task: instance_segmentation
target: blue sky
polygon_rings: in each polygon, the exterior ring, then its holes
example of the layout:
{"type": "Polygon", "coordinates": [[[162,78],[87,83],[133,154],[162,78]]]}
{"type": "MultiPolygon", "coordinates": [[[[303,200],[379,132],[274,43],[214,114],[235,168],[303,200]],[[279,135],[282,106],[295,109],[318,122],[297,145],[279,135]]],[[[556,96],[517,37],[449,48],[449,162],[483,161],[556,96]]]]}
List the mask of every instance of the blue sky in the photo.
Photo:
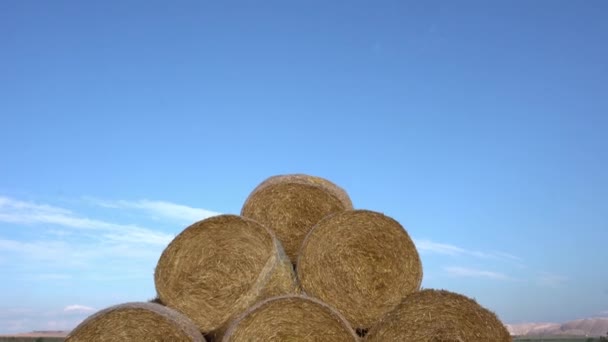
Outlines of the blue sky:
{"type": "Polygon", "coordinates": [[[606,1],[539,1],[429,1],[421,3],[398,1],[265,1],[205,2],[109,1],[84,3],[76,1],[1,1],[0,6],[0,270],[0,333],[48,329],[69,329],[93,311],[125,301],[144,300],[154,297],[153,269],[165,245],[188,224],[214,213],[238,213],[247,195],[262,179],[277,174],[301,172],[325,177],[346,188],[357,208],[381,211],[402,223],[416,242],[424,263],[424,287],[444,288],[474,297],[506,322],[559,321],[608,314],[608,274],[605,270],[608,235],[608,92],[608,26],[606,1]]]}

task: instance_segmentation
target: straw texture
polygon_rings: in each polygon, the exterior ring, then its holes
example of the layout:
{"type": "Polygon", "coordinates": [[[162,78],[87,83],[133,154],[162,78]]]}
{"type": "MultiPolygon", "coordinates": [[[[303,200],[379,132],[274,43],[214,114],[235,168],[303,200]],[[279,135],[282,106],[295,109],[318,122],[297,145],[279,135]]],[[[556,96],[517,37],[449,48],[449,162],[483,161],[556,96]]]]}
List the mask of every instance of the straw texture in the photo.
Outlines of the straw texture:
{"type": "Polygon", "coordinates": [[[348,322],[334,309],[318,300],[301,296],[282,296],[268,299],[255,305],[233,322],[222,339],[223,342],[259,341],[306,341],[351,342],[359,340],[348,322]]]}
{"type": "Polygon", "coordinates": [[[306,238],[300,251],[297,266],[297,272],[303,291],[307,294],[318,298],[335,308],[344,315],[355,328],[367,329],[398,304],[410,293],[419,290],[422,277],[422,265],[417,251],[409,235],[397,221],[380,213],[366,210],[352,210],[338,213],[324,219],[313,228],[306,238]]]}
{"type": "Polygon", "coordinates": [[[192,224],[175,237],[160,256],[154,275],[157,296],[146,303],[129,303],[113,306],[91,315],[67,336],[67,342],[169,341],[216,342],[280,341],[377,342],[511,342],[511,337],[496,315],[465,296],[443,290],[420,290],[423,272],[420,256],[409,234],[396,220],[379,212],[353,209],[353,203],[345,190],[324,178],[302,174],[286,174],[267,178],[252,191],[242,206],[240,215],[218,215],[192,224]]]}
{"type": "Polygon", "coordinates": [[[241,211],[242,216],[251,218],[272,229],[277,235],[290,259],[295,262],[299,248],[304,238],[312,227],[327,215],[353,208],[352,204],[345,191],[328,181],[318,177],[309,177],[302,175],[285,175],[272,177],[259,185],[249,196],[246,200],[241,211]]]}
{"type": "Polygon", "coordinates": [[[409,296],[393,311],[389,314],[377,325],[369,331],[365,341],[374,342],[394,341],[415,342],[508,342],[513,341],[507,330],[494,313],[484,308],[473,300],[462,295],[443,290],[429,290],[420,291],[409,296]]]}
{"type": "Polygon", "coordinates": [[[277,175],[268,178],[256,187],[252,192],[252,193],[266,186],[284,183],[299,183],[319,186],[330,192],[341,201],[346,209],[353,209],[353,204],[347,192],[342,188],[336,184],[326,179],[321,177],[303,174],[287,174],[285,175],[277,175]]]}
{"type": "Polygon", "coordinates": [[[185,314],[194,321],[201,332],[208,333],[220,328],[234,316],[244,311],[255,302],[271,296],[298,292],[292,265],[272,232],[255,221],[235,215],[219,215],[198,222],[190,226],[177,236],[162,253],[155,271],[155,283],[157,292],[162,303],[185,314]]]}
{"type": "Polygon", "coordinates": [[[167,342],[171,341],[186,342],[201,342],[205,340],[192,321],[185,316],[174,310],[154,303],[126,303],[102,310],[92,315],[75,328],[66,338],[66,342],[90,342],[94,341],[105,342],[144,341],[150,341],[167,342]]]}

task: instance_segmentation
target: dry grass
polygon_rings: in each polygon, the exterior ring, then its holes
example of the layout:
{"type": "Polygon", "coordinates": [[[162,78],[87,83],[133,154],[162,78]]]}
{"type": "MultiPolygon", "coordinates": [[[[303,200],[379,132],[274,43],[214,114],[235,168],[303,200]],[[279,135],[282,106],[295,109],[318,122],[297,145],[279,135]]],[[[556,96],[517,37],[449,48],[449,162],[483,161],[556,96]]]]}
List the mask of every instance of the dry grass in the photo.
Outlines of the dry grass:
{"type": "Polygon", "coordinates": [[[345,191],[328,181],[320,178],[301,175],[287,175],[272,177],[259,185],[247,198],[241,210],[241,215],[251,218],[272,229],[277,235],[290,259],[295,262],[299,248],[305,236],[315,224],[328,215],[352,208],[352,204],[345,191]]]}
{"type": "Polygon", "coordinates": [[[234,316],[244,311],[257,301],[271,296],[298,292],[291,263],[285,255],[280,244],[271,231],[255,221],[235,215],[220,215],[195,223],[187,228],[175,238],[163,252],[156,267],[155,278],[156,289],[161,302],[187,315],[204,334],[218,329],[234,316]]]}
{"type": "Polygon", "coordinates": [[[89,342],[93,341],[108,342],[139,341],[166,341],[203,342],[204,338],[190,319],[174,310],[154,303],[126,303],[102,310],[89,317],[73,330],[66,338],[66,342],[89,342]]]}
{"type": "Polygon", "coordinates": [[[332,215],[318,223],[306,238],[302,246],[297,265],[297,273],[304,292],[320,299],[336,308],[358,329],[367,329],[411,293],[419,290],[422,277],[422,265],[417,251],[410,237],[401,225],[393,219],[380,213],[364,210],[351,210],[332,215]]]}
{"type": "Polygon", "coordinates": [[[240,215],[219,215],[192,224],[179,234],[162,253],[154,274],[157,297],[146,303],[129,303],[108,308],[91,316],[69,334],[66,341],[206,341],[240,342],[245,341],[358,341],[367,332],[364,341],[461,342],[511,342],[509,333],[494,314],[467,297],[443,290],[420,290],[423,273],[420,257],[407,231],[395,220],[381,213],[365,210],[355,210],[346,190],[323,178],[301,174],[271,176],[256,187],[243,204],[240,215]]]}
{"type": "Polygon", "coordinates": [[[347,192],[342,188],[336,184],[326,179],[321,177],[303,174],[287,174],[285,175],[277,175],[268,178],[256,187],[252,192],[252,193],[266,186],[284,183],[299,183],[320,186],[331,193],[341,201],[346,210],[353,209],[353,204],[347,192]]]}
{"type": "Polygon", "coordinates": [[[301,296],[283,296],[268,299],[255,305],[232,323],[223,338],[222,342],[261,341],[308,341],[355,342],[359,340],[349,323],[337,311],[318,300],[301,296]]]}
{"type": "Polygon", "coordinates": [[[366,340],[370,342],[398,341],[435,342],[508,342],[512,340],[504,325],[499,321],[495,314],[484,308],[473,300],[462,295],[442,290],[423,290],[409,296],[393,311],[385,317],[382,321],[369,331],[366,340]]]}

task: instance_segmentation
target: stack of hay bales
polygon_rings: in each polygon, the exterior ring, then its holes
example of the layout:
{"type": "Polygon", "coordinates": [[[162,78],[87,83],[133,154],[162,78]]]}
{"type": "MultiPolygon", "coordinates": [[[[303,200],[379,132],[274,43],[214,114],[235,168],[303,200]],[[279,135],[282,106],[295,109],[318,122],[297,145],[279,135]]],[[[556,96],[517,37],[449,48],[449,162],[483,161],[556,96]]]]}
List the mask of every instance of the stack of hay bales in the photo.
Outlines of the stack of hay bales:
{"type": "Polygon", "coordinates": [[[459,341],[463,342],[512,341],[506,329],[494,314],[467,297],[443,290],[421,290],[422,264],[415,246],[406,230],[394,219],[375,211],[355,209],[346,191],[326,179],[301,174],[270,177],[255,188],[246,200],[239,215],[220,215],[194,223],[179,234],[161,254],[154,276],[158,298],[152,303],[128,303],[100,311],[83,322],[68,336],[67,341],[221,341],[226,342],[249,341],[413,341],[420,342],[459,341]]]}

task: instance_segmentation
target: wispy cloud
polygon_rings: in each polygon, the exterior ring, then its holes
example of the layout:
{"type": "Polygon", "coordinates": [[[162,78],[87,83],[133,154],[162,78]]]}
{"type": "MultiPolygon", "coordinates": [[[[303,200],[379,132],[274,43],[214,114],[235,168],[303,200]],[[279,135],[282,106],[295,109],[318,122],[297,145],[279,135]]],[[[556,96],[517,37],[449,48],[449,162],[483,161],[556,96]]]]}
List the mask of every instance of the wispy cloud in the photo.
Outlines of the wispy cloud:
{"type": "Polygon", "coordinates": [[[490,253],[491,256],[498,257],[506,259],[510,259],[510,260],[518,262],[522,262],[524,261],[523,258],[519,257],[509,253],[497,251],[494,251],[490,253]]]}
{"type": "Polygon", "coordinates": [[[182,222],[191,223],[213,216],[220,215],[220,213],[205,209],[192,207],[185,205],[164,201],[149,200],[145,199],[134,201],[121,200],[111,201],[101,200],[92,198],[88,198],[89,201],[97,205],[108,208],[125,209],[131,209],[140,210],[160,218],[165,218],[182,222]]]}
{"type": "Polygon", "coordinates": [[[4,308],[0,313],[0,334],[22,333],[37,330],[68,331],[72,329],[84,319],[92,313],[89,307],[78,305],[70,305],[61,310],[45,310],[26,308],[4,308]]]}
{"type": "Polygon", "coordinates": [[[522,259],[509,253],[501,252],[485,252],[463,248],[455,245],[437,242],[426,239],[415,239],[414,242],[418,250],[422,253],[431,253],[452,256],[467,256],[486,259],[498,259],[516,261],[521,263],[522,259]]]}
{"type": "Polygon", "coordinates": [[[49,241],[45,240],[24,242],[10,239],[4,239],[0,238],[0,252],[7,252],[7,256],[14,260],[14,258],[22,256],[28,260],[43,261],[70,264],[82,256],[77,249],[69,248],[71,247],[66,241],[49,241]]]}
{"type": "Polygon", "coordinates": [[[461,267],[447,267],[443,269],[449,274],[449,275],[459,277],[485,278],[499,280],[513,280],[510,277],[502,273],[490,271],[461,267]]]}
{"type": "Polygon", "coordinates": [[[94,308],[87,306],[76,304],[72,305],[70,305],[66,306],[63,310],[65,312],[71,312],[84,313],[88,313],[96,311],[94,308]]]}
{"type": "Polygon", "coordinates": [[[554,288],[558,288],[564,285],[565,285],[568,280],[568,278],[564,276],[545,272],[543,272],[537,277],[536,282],[538,286],[554,288]]]}
{"type": "Polygon", "coordinates": [[[28,321],[27,319],[7,319],[0,322],[0,328],[4,331],[11,333],[22,332],[26,329],[28,321]]]}
{"type": "Polygon", "coordinates": [[[169,234],[155,231],[135,225],[114,223],[80,216],[67,209],[44,204],[22,201],[6,197],[0,197],[0,222],[19,224],[46,224],[81,230],[101,231],[107,239],[140,243],[147,244],[166,245],[174,237],[169,234]]]}
{"type": "MultiPolygon", "coordinates": [[[[106,283],[138,283],[151,287],[154,268],[163,249],[173,238],[174,234],[134,224],[115,222],[120,215],[93,217],[84,212],[64,208],[60,206],[0,196],[0,224],[10,229],[0,229],[0,257],[2,272],[9,273],[16,284],[39,284],[42,280],[48,288],[61,289],[73,287],[75,282],[99,292],[106,283]]],[[[14,311],[5,315],[7,307],[0,305],[0,333],[52,329],[71,329],[96,309],[73,301],[51,311],[40,311],[26,312],[14,311]]],[[[69,298],[78,302],[77,295],[69,298]]]]}
{"type": "Polygon", "coordinates": [[[12,225],[32,226],[31,235],[12,234],[12,232],[27,231],[22,229],[0,231],[0,257],[4,271],[12,273],[15,281],[38,281],[42,280],[56,284],[75,278],[86,281],[137,279],[150,278],[150,269],[153,269],[163,248],[171,241],[174,235],[131,224],[124,224],[89,218],[60,207],[18,200],[0,196],[0,221],[12,225]]]}
{"type": "Polygon", "coordinates": [[[74,278],[74,270],[90,269],[95,264],[95,272],[91,274],[78,273],[78,278],[106,277],[111,276],[118,279],[137,277],[142,277],[140,270],[142,266],[152,268],[162,250],[162,246],[148,246],[144,248],[131,242],[126,243],[108,240],[104,241],[88,240],[70,241],[40,240],[27,242],[0,238],[0,254],[6,257],[8,265],[15,268],[14,273],[17,278],[51,281],[59,281],[74,278]],[[20,265],[18,268],[12,265],[20,265]]]}

